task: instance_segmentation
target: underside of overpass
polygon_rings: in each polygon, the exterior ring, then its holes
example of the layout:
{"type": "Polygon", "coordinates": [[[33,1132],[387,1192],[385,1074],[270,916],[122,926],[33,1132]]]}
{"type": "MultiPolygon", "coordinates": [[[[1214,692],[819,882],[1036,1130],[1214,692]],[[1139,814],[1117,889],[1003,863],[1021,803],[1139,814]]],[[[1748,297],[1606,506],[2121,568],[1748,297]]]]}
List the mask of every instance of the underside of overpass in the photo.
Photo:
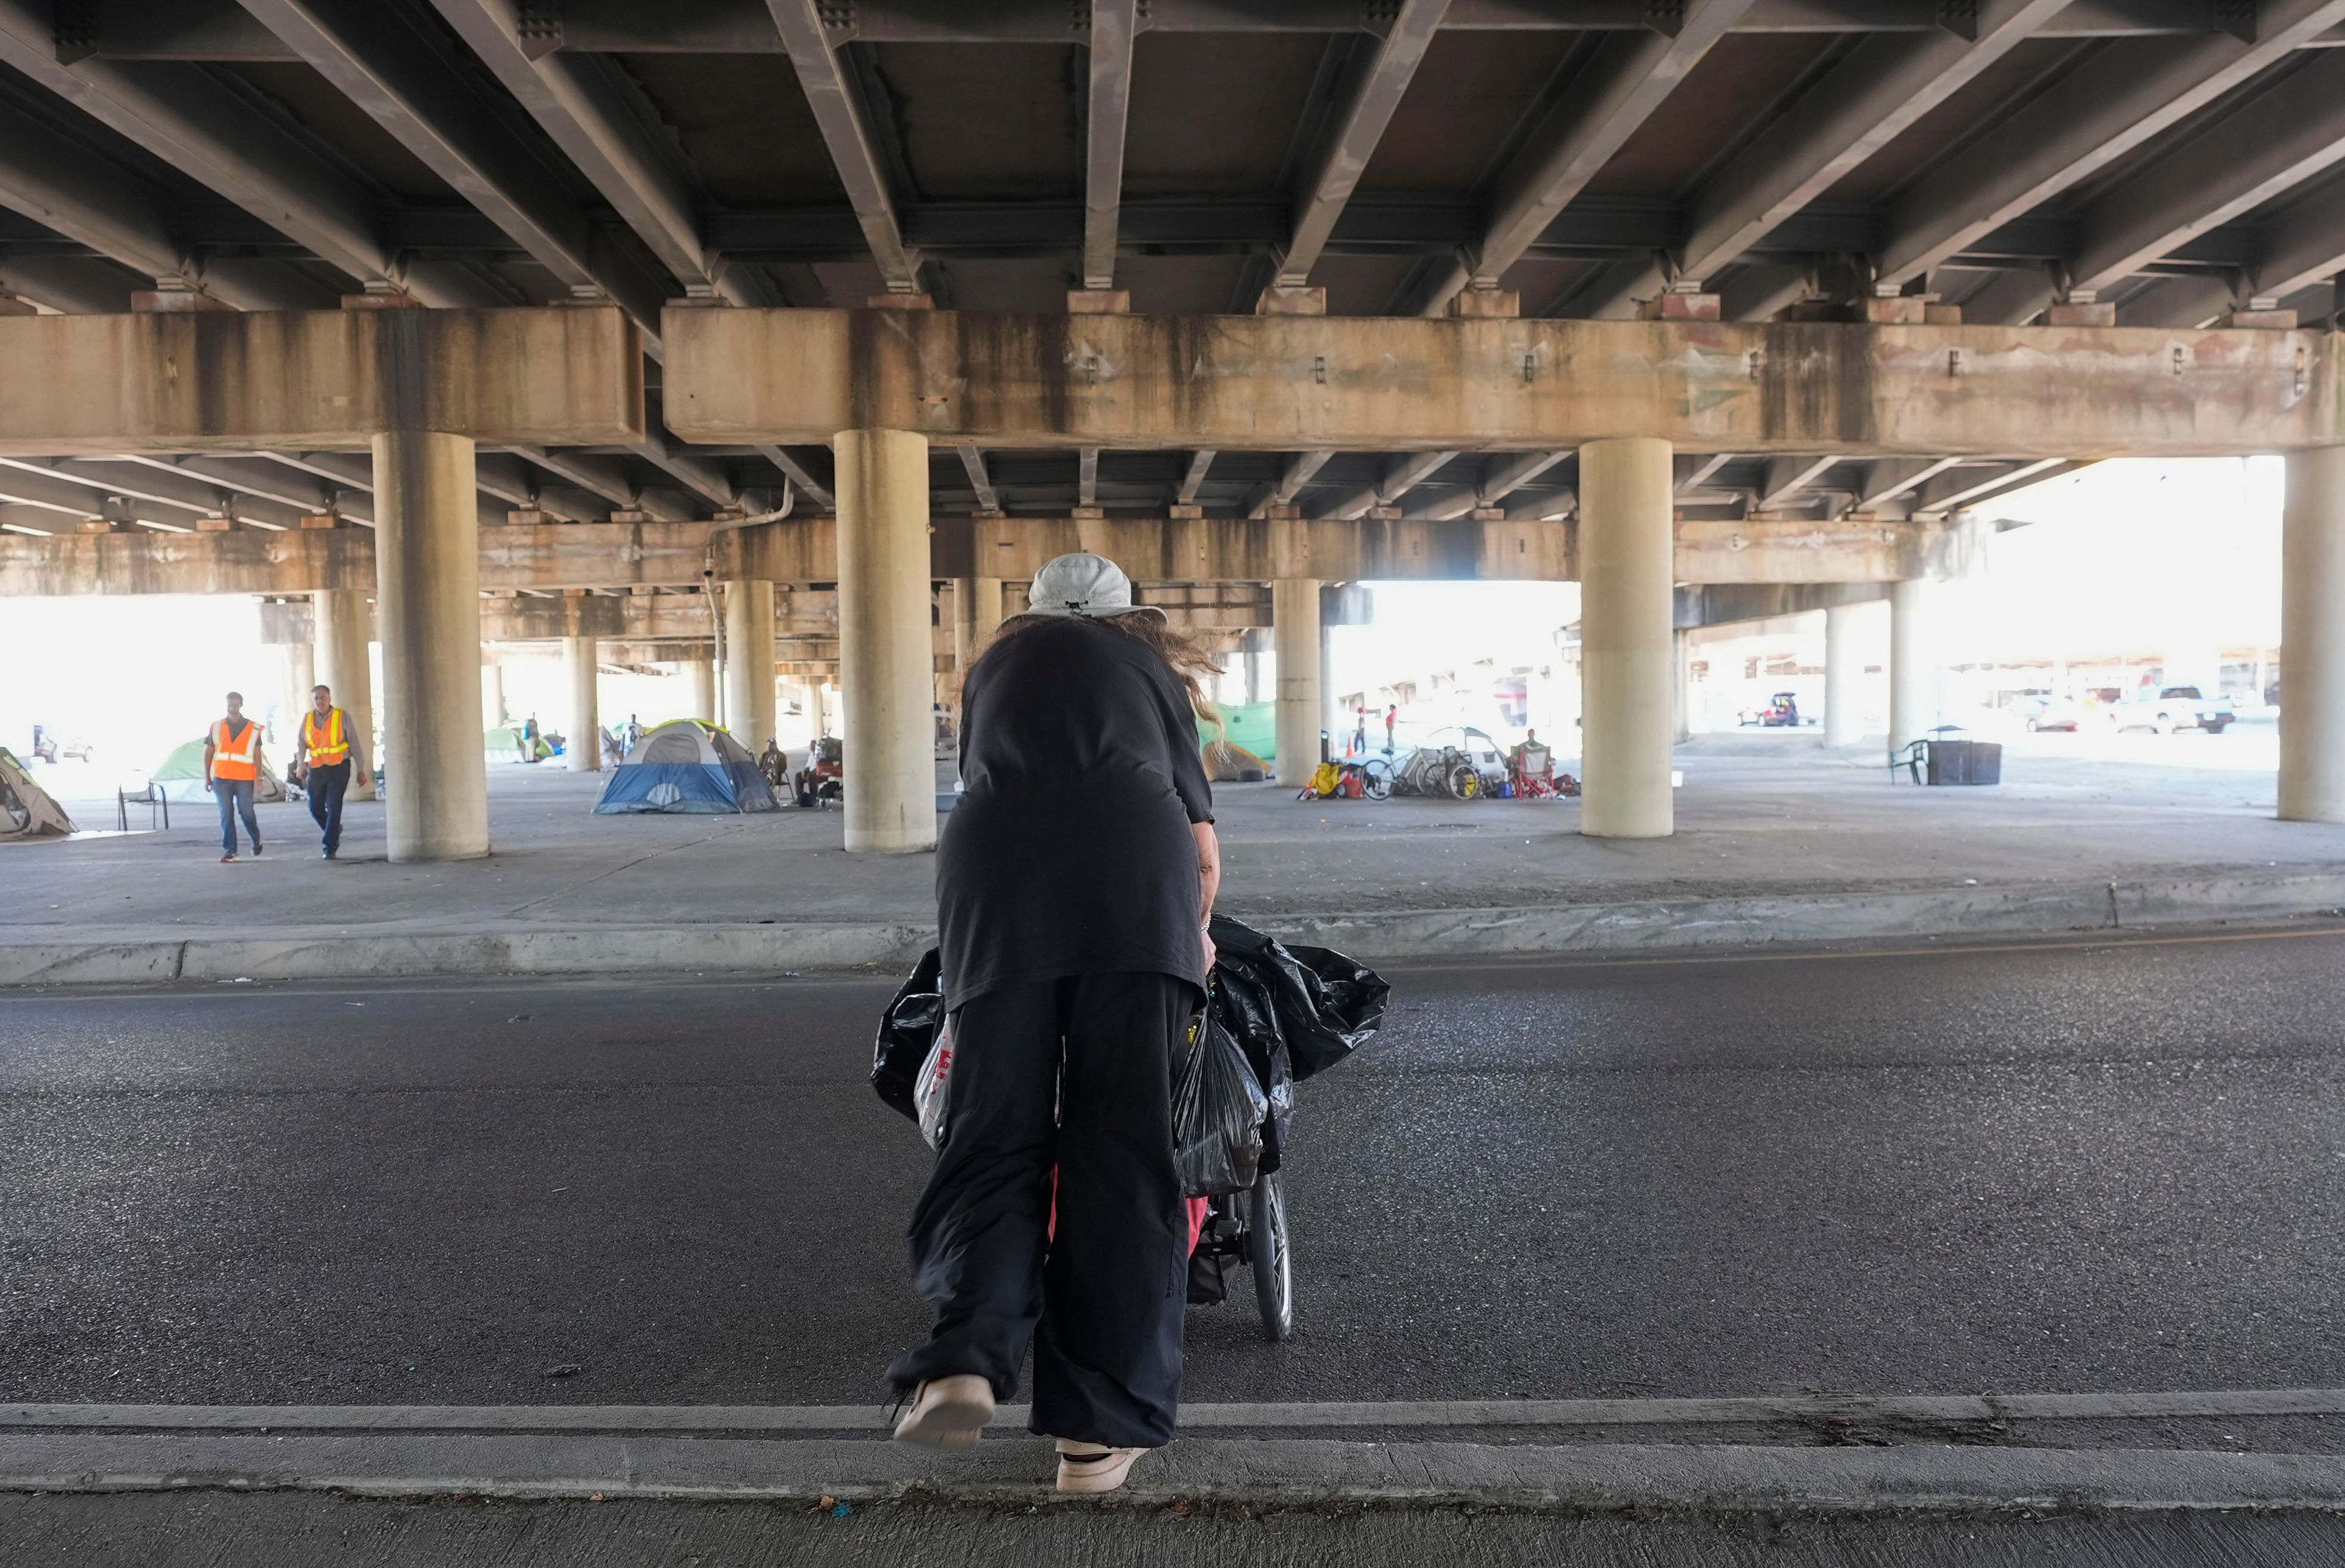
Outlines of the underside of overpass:
{"type": "MultiPolygon", "coordinates": [[[[423,715],[463,687],[484,637],[667,651],[775,646],[794,671],[837,657],[850,735],[849,847],[929,844],[927,710],[1042,560],[1076,547],[1112,554],[1185,623],[1223,639],[1281,606],[1283,664],[1307,665],[1317,585],[1378,576],[1582,580],[1591,833],[1667,833],[1666,697],[1671,628],[1761,604],[1890,597],[1908,663],[1927,657],[1927,582],[1965,570],[1970,510],[2009,489],[2111,455],[2291,453],[2289,814],[2345,816],[2345,561],[2335,283],[2345,248],[2345,0],[1104,0],[963,6],[888,0],[0,0],[0,592],[373,595],[386,652],[385,749],[414,760],[460,749],[423,715]]],[[[771,682],[728,656],[726,713],[754,745],[772,722],[771,682]]],[[[395,857],[482,853],[486,809],[453,831],[392,820],[395,857]]],[[[1284,703],[1303,740],[1317,672],[1297,668],[1284,703]]]]}

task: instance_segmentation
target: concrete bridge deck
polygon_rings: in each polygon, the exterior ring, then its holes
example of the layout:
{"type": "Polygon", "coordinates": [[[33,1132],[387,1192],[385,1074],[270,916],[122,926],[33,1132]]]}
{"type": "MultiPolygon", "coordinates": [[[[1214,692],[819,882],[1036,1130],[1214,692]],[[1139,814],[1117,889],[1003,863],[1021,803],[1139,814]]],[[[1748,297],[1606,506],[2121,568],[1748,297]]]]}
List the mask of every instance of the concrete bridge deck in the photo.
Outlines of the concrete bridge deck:
{"type": "MultiPolygon", "coordinates": [[[[2345,827],[2272,820],[2271,730],[2245,723],[2225,736],[2027,737],[2011,742],[2000,789],[1930,790],[1887,784],[1872,748],[1825,753],[1809,733],[1704,735],[1679,748],[1680,832],[1665,841],[1609,842],[1579,835],[1576,802],[1300,802],[1274,784],[1222,788],[1225,912],[1368,954],[1600,950],[1739,941],[1926,936],[2250,918],[2345,905],[2345,827]]],[[[223,867],[208,806],[175,806],[171,831],[0,850],[14,895],[0,914],[0,978],[22,983],[384,973],[762,969],[895,964],[932,924],[932,857],[848,855],[835,813],[789,811],[774,817],[594,817],[587,810],[601,777],[508,764],[492,769],[495,854],[477,863],[393,865],[383,858],[382,805],[351,805],[342,863],[319,861],[312,825],[299,805],[261,807],[271,854],[223,867]]],[[[86,827],[111,827],[112,802],[73,801],[76,764],[45,771],[86,827]]]]}

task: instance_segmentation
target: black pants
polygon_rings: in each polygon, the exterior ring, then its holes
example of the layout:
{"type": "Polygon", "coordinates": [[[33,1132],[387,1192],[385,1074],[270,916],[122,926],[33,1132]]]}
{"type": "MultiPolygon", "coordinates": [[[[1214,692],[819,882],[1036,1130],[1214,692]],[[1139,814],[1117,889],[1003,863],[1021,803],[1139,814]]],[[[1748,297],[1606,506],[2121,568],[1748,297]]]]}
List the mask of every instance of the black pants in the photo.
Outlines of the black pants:
{"type": "Polygon", "coordinates": [[[1010,1397],[1030,1337],[1035,1364],[1031,1429],[1041,1434],[1111,1446],[1155,1447],[1171,1442],[1177,1413],[1188,1232],[1172,1148],[1170,1106],[1171,1055],[1198,1002],[1193,986],[1168,975],[1121,972],[1012,987],[972,998],[956,1012],[946,1139],[909,1230],[917,1286],[938,1312],[930,1340],[888,1368],[899,1390],[929,1378],[971,1373],[987,1377],[999,1399],[1010,1397]],[[1057,1171],[1055,1237],[1050,1233],[1053,1167],[1057,1171]]]}
{"type": "Polygon", "coordinates": [[[322,847],[327,855],[337,853],[341,836],[342,808],[351,773],[351,765],[347,760],[332,765],[310,764],[306,785],[309,810],[322,832],[322,847]]]}

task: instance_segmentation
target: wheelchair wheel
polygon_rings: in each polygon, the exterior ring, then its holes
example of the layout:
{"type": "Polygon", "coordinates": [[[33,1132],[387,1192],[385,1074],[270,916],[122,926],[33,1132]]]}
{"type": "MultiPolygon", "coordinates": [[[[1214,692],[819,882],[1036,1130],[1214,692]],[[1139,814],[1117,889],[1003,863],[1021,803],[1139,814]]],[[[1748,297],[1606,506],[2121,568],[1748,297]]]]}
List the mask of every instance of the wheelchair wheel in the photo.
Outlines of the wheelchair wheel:
{"type": "Polygon", "coordinates": [[[1246,1253],[1254,1285],[1256,1301],[1265,1337],[1275,1343],[1290,1338],[1293,1327],[1292,1274],[1286,1213],[1280,1174],[1272,1172],[1260,1175],[1248,1195],[1246,1253]]]}
{"type": "Polygon", "coordinates": [[[1446,782],[1447,792],[1453,798],[1462,801],[1469,801],[1477,798],[1483,793],[1483,784],[1479,774],[1470,763],[1461,761],[1454,764],[1449,771],[1446,782]]]}

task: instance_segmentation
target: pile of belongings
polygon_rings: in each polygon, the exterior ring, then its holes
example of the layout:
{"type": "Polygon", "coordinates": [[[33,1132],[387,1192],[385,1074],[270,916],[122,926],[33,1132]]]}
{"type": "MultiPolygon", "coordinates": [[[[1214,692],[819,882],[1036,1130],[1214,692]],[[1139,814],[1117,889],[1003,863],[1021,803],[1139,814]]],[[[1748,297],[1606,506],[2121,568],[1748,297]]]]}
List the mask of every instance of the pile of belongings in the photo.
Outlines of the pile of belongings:
{"type": "MultiPolygon", "coordinates": [[[[1173,1065],[1173,1116],[1177,1158],[1186,1195],[1194,1198],[1223,1196],[1253,1188],[1259,1174],[1274,1170],[1293,1116],[1294,1086],[1344,1059],[1379,1028],[1386,1010],[1389,984],[1358,962],[1324,947],[1285,945],[1228,917],[1215,916],[1210,929],[1218,951],[1206,1001],[1173,1065]]],[[[888,1007],[878,1028],[871,1081],[881,1100],[917,1122],[931,1147],[939,1147],[947,1131],[952,1043],[942,1007],[939,953],[931,948],[888,1007]]]]}

